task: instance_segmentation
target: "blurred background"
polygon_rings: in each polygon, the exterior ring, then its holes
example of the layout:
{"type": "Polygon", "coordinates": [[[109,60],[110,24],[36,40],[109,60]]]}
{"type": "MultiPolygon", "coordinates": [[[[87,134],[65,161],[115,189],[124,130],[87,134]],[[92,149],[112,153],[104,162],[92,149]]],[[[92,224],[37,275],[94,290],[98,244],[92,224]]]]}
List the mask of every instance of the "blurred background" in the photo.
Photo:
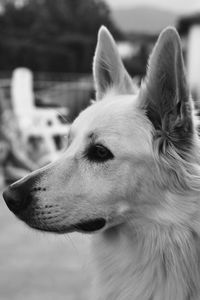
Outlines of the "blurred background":
{"type": "MultiPolygon", "coordinates": [[[[92,75],[92,64],[98,30],[101,25],[107,26],[116,40],[120,54],[128,71],[138,86],[145,75],[148,57],[160,31],[168,25],[172,25],[176,27],[181,37],[185,62],[192,94],[197,104],[200,94],[200,0],[56,0],[0,0],[0,194],[4,187],[32,171],[52,161],[58,157],[65,147],[65,140],[70,124],[83,108],[88,106],[94,97],[94,89],[92,75]]],[[[0,300],[63,300],[88,300],[92,280],[90,246],[90,237],[77,234],[58,236],[34,232],[19,221],[9,212],[0,195],[0,300]]]]}

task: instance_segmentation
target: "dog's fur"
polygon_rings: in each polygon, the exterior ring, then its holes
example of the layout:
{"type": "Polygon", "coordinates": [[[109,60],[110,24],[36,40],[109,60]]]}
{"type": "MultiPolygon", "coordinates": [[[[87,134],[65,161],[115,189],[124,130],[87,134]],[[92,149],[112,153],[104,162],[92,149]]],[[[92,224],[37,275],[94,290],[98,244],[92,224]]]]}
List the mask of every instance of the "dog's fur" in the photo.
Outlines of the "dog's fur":
{"type": "Polygon", "coordinates": [[[179,37],[175,29],[169,28],[162,32],[150,57],[147,75],[138,92],[136,90],[120,59],[114,40],[105,27],[100,29],[94,63],[94,78],[96,86],[96,101],[75,120],[69,133],[67,150],[57,162],[35,172],[11,186],[4,194],[8,206],[23,220],[33,227],[42,230],[63,233],[79,230],[84,232],[84,224],[88,230],[86,220],[93,220],[91,231],[97,231],[93,238],[92,247],[96,263],[96,271],[94,291],[92,299],[109,300],[200,300],[200,254],[199,250],[200,222],[200,146],[197,132],[198,124],[186,80],[179,37]],[[103,145],[106,149],[97,145],[103,145]]]}

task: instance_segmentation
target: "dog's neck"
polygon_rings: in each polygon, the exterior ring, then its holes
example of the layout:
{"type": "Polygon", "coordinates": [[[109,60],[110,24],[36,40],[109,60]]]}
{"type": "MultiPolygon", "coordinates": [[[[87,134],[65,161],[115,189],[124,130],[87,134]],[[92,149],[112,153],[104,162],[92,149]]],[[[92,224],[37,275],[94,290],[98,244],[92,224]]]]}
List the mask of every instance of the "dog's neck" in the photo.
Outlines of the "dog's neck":
{"type": "Polygon", "coordinates": [[[96,294],[101,296],[92,299],[105,300],[195,300],[200,299],[200,283],[198,248],[198,237],[188,228],[184,228],[180,226],[164,226],[152,224],[145,224],[138,233],[131,227],[131,223],[121,227],[111,229],[95,238],[94,245],[96,257],[98,264],[99,277],[97,279],[97,288],[99,288],[96,294]]]}

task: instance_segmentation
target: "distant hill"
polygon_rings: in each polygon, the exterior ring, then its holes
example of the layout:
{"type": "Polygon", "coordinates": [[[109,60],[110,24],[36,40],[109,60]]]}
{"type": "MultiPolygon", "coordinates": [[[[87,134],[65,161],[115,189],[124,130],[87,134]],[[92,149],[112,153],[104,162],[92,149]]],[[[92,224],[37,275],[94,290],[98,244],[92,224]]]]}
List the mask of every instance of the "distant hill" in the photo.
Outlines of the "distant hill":
{"type": "Polygon", "coordinates": [[[116,10],[112,10],[113,18],[119,28],[120,29],[126,32],[134,32],[143,33],[156,34],[160,32],[164,28],[169,25],[175,25],[178,17],[174,12],[146,6],[137,6],[139,7],[124,9],[116,10]]]}

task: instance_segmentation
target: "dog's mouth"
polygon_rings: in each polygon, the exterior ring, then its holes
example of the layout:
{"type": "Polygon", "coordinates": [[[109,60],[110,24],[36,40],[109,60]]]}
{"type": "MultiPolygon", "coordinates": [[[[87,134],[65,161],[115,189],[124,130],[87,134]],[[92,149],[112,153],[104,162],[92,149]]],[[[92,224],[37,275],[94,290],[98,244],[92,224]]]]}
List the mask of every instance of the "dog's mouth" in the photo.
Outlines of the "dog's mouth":
{"type": "Polygon", "coordinates": [[[89,220],[80,222],[76,224],[73,226],[76,231],[79,231],[88,233],[100,230],[101,229],[106,225],[106,220],[103,218],[97,218],[95,219],[89,220]]]}
{"type": "Polygon", "coordinates": [[[46,223],[31,221],[31,219],[24,218],[24,216],[20,215],[22,216],[17,216],[29,226],[37,230],[61,234],[73,232],[75,231],[83,233],[92,233],[98,231],[103,228],[106,224],[106,220],[103,218],[98,218],[79,222],[70,226],[59,226],[59,224],[52,226],[51,223],[46,223]]]}

